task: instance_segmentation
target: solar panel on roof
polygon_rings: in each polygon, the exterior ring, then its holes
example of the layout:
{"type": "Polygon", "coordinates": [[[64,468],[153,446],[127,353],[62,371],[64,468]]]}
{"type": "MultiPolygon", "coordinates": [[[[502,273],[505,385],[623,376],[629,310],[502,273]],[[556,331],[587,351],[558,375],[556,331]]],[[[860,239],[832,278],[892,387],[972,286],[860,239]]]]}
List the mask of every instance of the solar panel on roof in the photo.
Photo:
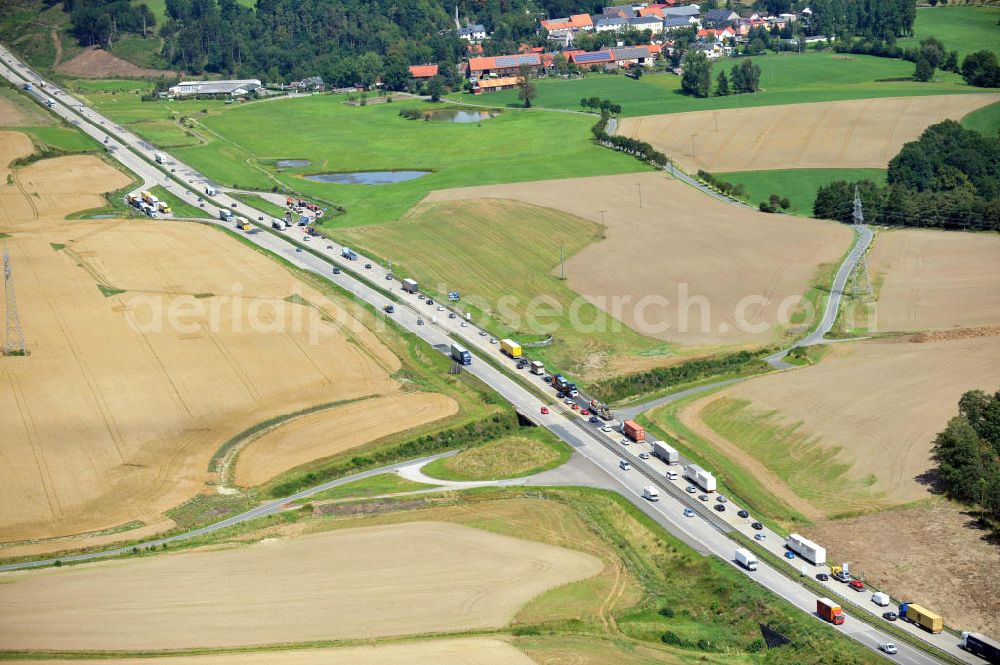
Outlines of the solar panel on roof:
{"type": "Polygon", "coordinates": [[[615,55],[617,60],[628,59],[642,58],[650,56],[647,48],[643,47],[635,47],[633,48],[623,48],[615,49],[615,55]]]}
{"type": "Polygon", "coordinates": [[[610,53],[601,51],[602,52],[596,52],[576,54],[574,57],[574,61],[578,63],[595,62],[607,60],[611,59],[610,53]]]}

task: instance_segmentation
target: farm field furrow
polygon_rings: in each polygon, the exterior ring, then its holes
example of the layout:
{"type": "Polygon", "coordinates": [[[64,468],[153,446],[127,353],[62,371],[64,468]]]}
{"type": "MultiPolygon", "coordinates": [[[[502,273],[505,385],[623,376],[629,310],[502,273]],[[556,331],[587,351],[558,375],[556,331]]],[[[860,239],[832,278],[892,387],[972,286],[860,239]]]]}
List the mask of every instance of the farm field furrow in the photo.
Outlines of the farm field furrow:
{"type": "Polygon", "coordinates": [[[420,522],[343,530],[222,550],[179,553],[143,560],[109,562],[71,569],[7,576],[0,585],[0,614],[6,617],[0,648],[51,649],[150,649],[271,644],[298,641],[364,638],[504,627],[524,603],[549,589],[598,574],[604,566],[600,559],[584,553],[446,523],[420,522]]]}
{"type": "Polygon", "coordinates": [[[851,245],[851,229],[836,223],[785,216],[769,215],[708,199],[699,191],[659,173],[477,187],[433,192],[426,201],[505,198],[564,211],[605,225],[604,238],[583,248],[566,261],[567,286],[597,307],[616,316],[630,328],[649,337],[684,345],[689,349],[771,343],[782,337],[782,319],[789,319],[822,264],[835,263],[851,245]]]}
{"type": "Polygon", "coordinates": [[[714,172],[806,168],[884,168],[906,142],[917,139],[926,127],[946,119],[959,120],[972,111],[1000,100],[1000,94],[903,97],[706,111],[622,119],[619,132],[650,143],[691,172],[701,169],[714,172]]]}

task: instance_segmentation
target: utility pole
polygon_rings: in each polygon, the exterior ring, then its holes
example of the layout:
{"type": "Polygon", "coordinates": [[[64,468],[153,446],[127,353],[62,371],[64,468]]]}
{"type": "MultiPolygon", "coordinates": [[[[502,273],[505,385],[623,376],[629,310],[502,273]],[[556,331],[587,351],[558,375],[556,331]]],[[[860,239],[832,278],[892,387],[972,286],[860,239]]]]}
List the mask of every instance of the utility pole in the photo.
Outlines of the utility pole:
{"type": "Polygon", "coordinates": [[[697,134],[693,133],[690,135],[691,141],[691,149],[692,147],[691,155],[693,159],[696,157],[695,150],[695,139],[696,135],[697,134]]]}
{"type": "Polygon", "coordinates": [[[601,221],[602,226],[606,226],[605,219],[606,221],[606,215],[607,211],[602,209],[602,210],[598,211],[601,213],[602,223],[601,221]]]}
{"type": "Polygon", "coordinates": [[[4,345],[4,355],[11,356],[27,356],[27,351],[18,311],[15,297],[11,263],[7,246],[5,244],[3,255],[6,310],[6,327],[4,345]]]}
{"type": "Polygon", "coordinates": [[[715,131],[717,134],[718,130],[718,118],[719,112],[715,110],[714,115],[715,127],[715,131]]]}
{"type": "Polygon", "coordinates": [[[642,209],[643,207],[642,195],[641,188],[641,183],[637,183],[638,194],[639,208],[642,209]]]}

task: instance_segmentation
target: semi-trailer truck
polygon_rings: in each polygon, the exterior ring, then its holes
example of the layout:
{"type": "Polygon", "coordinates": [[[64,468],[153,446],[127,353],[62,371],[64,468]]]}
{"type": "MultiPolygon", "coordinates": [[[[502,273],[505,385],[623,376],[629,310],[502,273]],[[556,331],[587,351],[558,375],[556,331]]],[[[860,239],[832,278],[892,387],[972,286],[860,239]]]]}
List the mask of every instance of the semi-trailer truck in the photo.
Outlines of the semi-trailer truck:
{"type": "Polygon", "coordinates": [[[652,444],[652,452],[653,456],[658,458],[668,464],[675,464],[679,462],[679,454],[674,448],[660,441],[654,441],[652,444]]]}
{"type": "Polygon", "coordinates": [[[272,228],[279,230],[284,230],[288,228],[288,227],[284,220],[277,218],[272,218],[272,228]]]}
{"type": "Polygon", "coordinates": [[[512,358],[519,358],[522,354],[522,350],[520,344],[513,340],[508,338],[500,340],[500,350],[506,355],[512,358]]]}
{"type": "Polygon", "coordinates": [[[735,559],[738,564],[750,571],[756,571],[758,567],[758,562],[755,556],[750,551],[743,548],[737,548],[735,551],[735,559]]]}
{"type": "Polygon", "coordinates": [[[401,281],[402,286],[402,290],[406,292],[415,294],[419,291],[418,284],[414,279],[406,278],[401,281]]]}
{"type": "Polygon", "coordinates": [[[470,352],[462,346],[454,343],[451,343],[451,358],[463,365],[472,365],[472,358],[470,352]]]}
{"type": "Polygon", "coordinates": [[[622,427],[622,431],[625,436],[633,441],[638,442],[645,440],[645,431],[643,427],[634,421],[630,420],[624,420],[622,427]]]}
{"type": "Polygon", "coordinates": [[[990,664],[1000,665],[1000,643],[979,633],[969,632],[966,631],[962,633],[961,646],[966,650],[984,659],[990,664]]]}
{"type": "Polygon", "coordinates": [[[819,566],[826,564],[826,549],[798,534],[792,533],[787,537],[785,547],[794,552],[815,565],[819,566]]]}
{"type": "Polygon", "coordinates": [[[913,603],[902,603],[899,608],[899,617],[921,627],[934,634],[942,632],[943,628],[943,618],[921,606],[913,603]]]}
{"type": "Polygon", "coordinates": [[[217,194],[217,190],[214,186],[206,185],[205,189],[204,190],[207,196],[216,196],[217,194]]]}
{"type": "Polygon", "coordinates": [[[164,164],[164,157],[161,153],[157,153],[153,156],[157,164],[164,164]]]}
{"type": "Polygon", "coordinates": [[[817,599],[817,614],[823,619],[835,625],[840,625],[844,623],[845,617],[841,607],[837,603],[827,598],[817,599]]]}
{"type": "Polygon", "coordinates": [[[716,480],[712,474],[695,464],[690,464],[685,467],[685,477],[706,492],[712,492],[716,491],[716,480]]]}
{"type": "Polygon", "coordinates": [[[347,247],[343,247],[341,251],[341,255],[342,257],[352,261],[357,259],[357,255],[354,251],[347,247]]]}
{"type": "Polygon", "coordinates": [[[219,209],[219,216],[220,220],[227,222],[231,220],[233,216],[231,211],[227,209],[219,209]]]}
{"type": "Polygon", "coordinates": [[[544,364],[540,361],[536,361],[532,360],[534,361],[530,361],[530,373],[537,375],[544,375],[545,371],[544,364]]]}

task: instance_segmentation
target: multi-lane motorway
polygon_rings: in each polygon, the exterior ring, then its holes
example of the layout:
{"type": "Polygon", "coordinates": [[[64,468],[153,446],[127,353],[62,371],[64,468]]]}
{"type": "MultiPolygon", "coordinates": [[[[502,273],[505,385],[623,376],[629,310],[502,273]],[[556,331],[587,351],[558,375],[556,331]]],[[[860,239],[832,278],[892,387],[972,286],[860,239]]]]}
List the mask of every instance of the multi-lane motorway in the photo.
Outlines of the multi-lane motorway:
{"type": "MultiPolygon", "coordinates": [[[[276,233],[264,225],[247,234],[247,239],[298,267],[316,273],[379,309],[391,300],[396,308],[391,320],[434,347],[445,350],[454,340],[463,344],[474,355],[473,365],[464,368],[496,391],[526,417],[556,434],[586,460],[597,485],[611,487],[634,502],[666,529],[705,554],[712,554],[732,563],[735,545],[725,532],[746,526],[700,517],[683,517],[684,502],[673,492],[662,492],[660,502],[652,503],[641,499],[643,487],[654,481],[664,486],[665,478],[651,479],[637,470],[621,471],[618,463],[633,452],[618,444],[553,398],[551,389],[538,378],[517,371],[485,331],[426,302],[417,295],[402,293],[396,280],[387,280],[384,268],[362,256],[354,262],[341,258],[338,244],[317,237],[305,243],[301,228],[276,233]],[[549,414],[540,413],[543,406],[549,407],[549,414]],[[360,267],[371,262],[372,269],[360,267]],[[334,265],[342,269],[334,275],[334,265]]],[[[154,164],[152,146],[64,92],[38,86],[39,78],[0,46],[0,73],[20,89],[27,80],[35,84],[32,96],[42,104],[52,103],[51,110],[107,147],[109,154],[144,180],[144,186],[161,185],[196,208],[209,179],[161,150],[165,164],[154,164]]],[[[900,663],[927,664],[941,661],[851,616],[842,626],[831,627],[875,650],[880,643],[894,642],[900,651],[890,659],[900,663]]],[[[805,612],[814,614],[817,596],[787,574],[763,562],[755,573],[738,569],[805,612]]],[[[959,649],[953,635],[927,635],[906,624],[897,627],[967,663],[983,662],[959,649]]],[[[231,209],[236,203],[238,212],[254,221],[262,214],[222,192],[209,200],[208,216],[216,214],[219,207],[231,209]]],[[[278,501],[226,521],[225,526],[275,511],[285,500],[278,501]]],[[[34,561],[0,567],[5,570],[46,565],[53,561],[34,561]]],[[[769,533],[768,545],[780,549],[778,535],[769,533]]],[[[829,595],[846,592],[831,586],[829,595]]],[[[731,506],[726,518],[734,516],[737,506],[731,506]]],[[[851,599],[860,605],[867,599],[851,599]]]]}

